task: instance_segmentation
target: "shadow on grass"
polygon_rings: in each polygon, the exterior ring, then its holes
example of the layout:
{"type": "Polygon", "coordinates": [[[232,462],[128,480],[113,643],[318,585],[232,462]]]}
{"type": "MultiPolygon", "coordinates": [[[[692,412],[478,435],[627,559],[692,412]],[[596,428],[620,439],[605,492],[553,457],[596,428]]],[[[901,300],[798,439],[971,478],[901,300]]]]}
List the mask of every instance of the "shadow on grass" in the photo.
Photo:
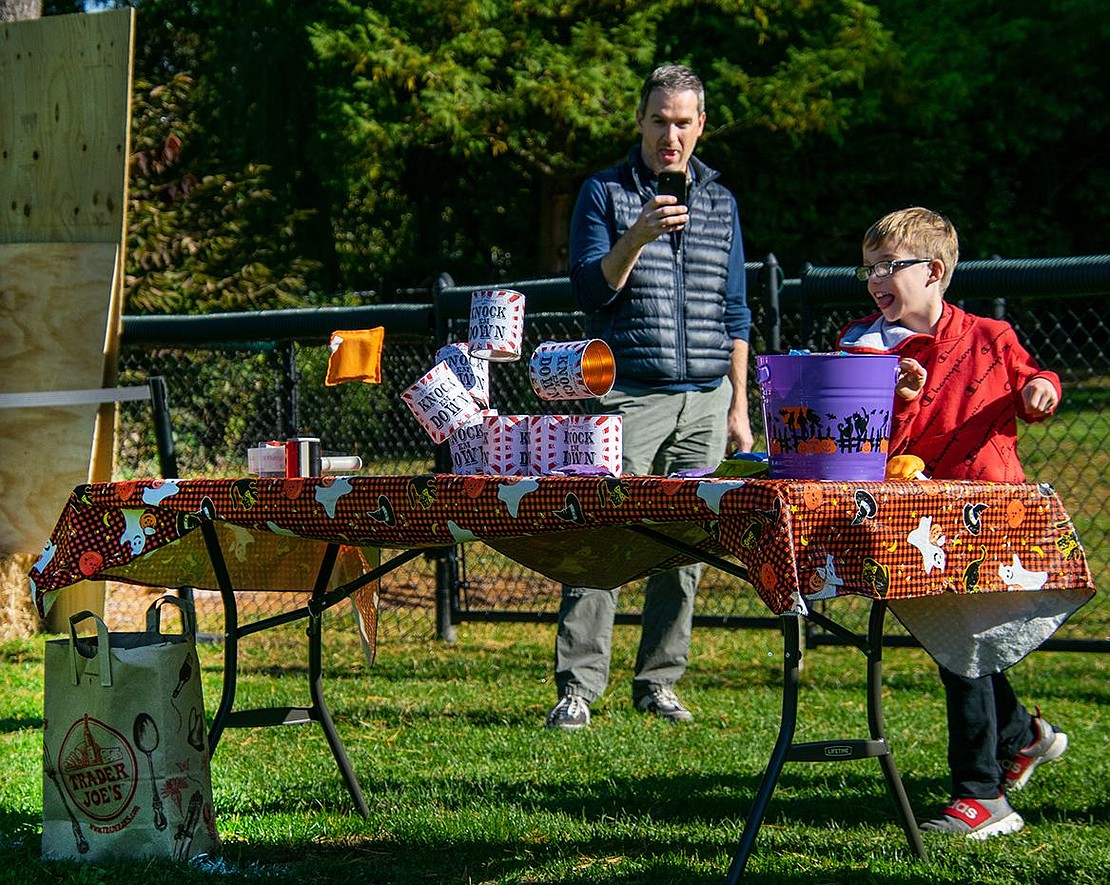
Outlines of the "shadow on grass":
{"type": "Polygon", "coordinates": [[[14,834],[29,832],[41,825],[41,817],[20,812],[14,812],[7,810],[0,810],[0,832],[6,840],[14,834]]]}
{"type": "MultiPolygon", "coordinates": [[[[289,819],[336,805],[343,789],[330,782],[304,796],[277,795],[261,806],[242,811],[263,836],[228,836],[220,863],[209,872],[157,862],[144,865],[141,881],[154,885],[212,881],[211,872],[220,872],[220,882],[358,883],[381,885],[467,885],[472,882],[599,883],[618,885],[706,885],[725,881],[759,778],[691,775],[612,779],[600,784],[568,784],[551,781],[475,785],[461,778],[437,782],[436,793],[413,818],[403,814],[397,826],[390,823],[391,798],[411,795],[411,784],[367,777],[362,783],[371,802],[372,820],[338,822],[325,810],[318,823],[290,834],[289,819]],[[514,823],[503,837],[472,835],[498,826],[501,818],[518,821],[538,812],[557,812],[586,826],[553,826],[558,835],[514,823]],[[507,811],[492,823],[479,818],[486,809],[481,793],[497,792],[497,807],[507,811]],[[442,827],[432,821],[467,808],[475,811],[476,823],[467,829],[462,814],[442,827]],[[320,795],[333,785],[332,802],[320,804],[320,795]],[[419,828],[425,810],[429,824],[425,832],[419,828]]],[[[953,881],[951,871],[911,857],[880,775],[862,769],[828,777],[792,775],[788,765],[755,844],[744,881],[770,885],[885,883],[889,885],[929,885],[953,881]],[[884,872],[869,873],[878,860],[884,872]]],[[[24,833],[19,850],[10,839],[0,849],[11,860],[37,860],[36,821],[25,815],[0,814],[0,833],[24,833]]],[[[53,882],[112,882],[111,878],[57,875],[65,866],[42,865],[53,882]]],[[[1050,819],[1064,813],[1050,805],[1029,820],[1050,819]]],[[[120,869],[122,883],[138,881],[134,870],[120,869]]],[[[921,785],[935,791],[944,789],[939,779],[921,785]]],[[[1088,809],[1105,820],[1106,807],[1088,809]]],[[[939,844],[928,844],[940,857],[939,844]]]]}
{"type": "Polygon", "coordinates": [[[26,717],[22,718],[0,718],[0,732],[5,734],[18,732],[30,729],[41,729],[43,725],[43,721],[42,717],[26,717]]]}
{"type": "MultiPolygon", "coordinates": [[[[473,839],[450,839],[440,842],[370,838],[336,847],[311,843],[274,847],[239,843],[225,847],[225,859],[232,869],[272,878],[275,874],[302,883],[348,881],[383,883],[469,883],[479,881],[526,881],[532,883],[612,883],[616,885],[705,885],[724,881],[736,847],[730,833],[722,832],[719,837],[697,838],[665,833],[646,839],[641,835],[527,842],[473,839]]],[[[818,880],[812,868],[787,873],[776,859],[773,873],[767,870],[757,842],[744,881],[785,885],[821,883],[860,883],[862,870],[875,855],[874,841],[865,848],[847,849],[837,871],[835,862],[825,865],[818,880]]],[[[872,879],[896,885],[935,885],[936,879],[906,855],[904,872],[872,879]]],[[[884,843],[892,848],[881,852],[891,860],[900,859],[893,834],[884,843]]],[[[781,845],[765,845],[768,857],[787,849],[781,845]]],[[[849,834],[833,834],[848,843],[849,834]]]]}
{"type": "MultiPolygon", "coordinates": [[[[310,843],[271,845],[243,842],[228,846],[228,861],[235,867],[286,865],[309,874],[301,882],[328,881],[314,878],[313,867],[327,868],[336,881],[348,870],[352,880],[379,883],[505,881],[687,885],[723,882],[741,835],[759,777],[676,776],[608,780],[602,784],[530,783],[496,785],[497,804],[512,821],[543,812],[557,812],[588,827],[589,836],[566,835],[569,827],[557,826],[560,836],[549,841],[543,832],[513,833],[505,838],[472,839],[429,832],[426,840],[401,831],[382,839],[380,822],[368,825],[369,838],[347,835],[342,845],[310,843]]],[[[968,871],[949,867],[941,841],[926,839],[927,848],[941,866],[912,857],[882,778],[864,771],[826,778],[793,776],[785,770],[756,841],[744,881],[783,885],[807,883],[887,883],[891,885],[925,885],[962,880],[968,871]],[[879,860],[884,871],[868,873],[879,860]]],[[[474,785],[460,780],[449,782],[430,804],[444,813],[483,807],[474,785]]],[[[1107,809],[1101,804],[1080,813],[1045,805],[1026,817],[1031,825],[1088,816],[1105,821],[1107,809]]],[[[368,795],[381,797],[409,795],[409,787],[387,780],[364,780],[368,795]]],[[[938,777],[915,785],[910,798],[916,809],[926,795],[944,795],[945,782],[938,777]]],[[[289,809],[279,802],[270,812],[279,817],[289,809]]]]}
{"type": "MultiPolygon", "coordinates": [[[[446,778],[430,780],[423,800],[448,813],[485,809],[484,797],[494,797],[497,808],[522,815],[552,813],[588,823],[622,820],[645,819],[675,826],[705,825],[716,826],[723,821],[744,822],[764,774],[760,772],[744,775],[683,774],[634,778],[608,778],[572,784],[560,779],[508,783],[486,779],[446,778]]],[[[780,777],[766,813],[764,824],[846,828],[898,824],[896,807],[876,762],[872,773],[861,762],[858,771],[810,777],[794,776],[788,767],[780,777]]],[[[245,814],[286,814],[325,808],[334,813],[354,812],[348,794],[337,778],[327,777],[296,786],[288,785],[271,791],[263,802],[254,801],[234,811],[245,814]]],[[[371,805],[390,805],[394,799],[413,795],[411,781],[360,775],[361,788],[371,805]]],[[[931,811],[936,797],[944,795],[945,784],[940,778],[920,780],[907,788],[912,806],[931,811]]]]}
{"type": "Polygon", "coordinates": [[[1032,804],[1025,803],[1020,796],[1013,799],[1014,806],[1029,825],[1054,824],[1067,820],[1082,824],[1091,821],[1102,823],[1110,820],[1110,801],[1105,800],[1094,802],[1079,810],[1071,805],[1043,800],[1039,798],[1032,804]]]}

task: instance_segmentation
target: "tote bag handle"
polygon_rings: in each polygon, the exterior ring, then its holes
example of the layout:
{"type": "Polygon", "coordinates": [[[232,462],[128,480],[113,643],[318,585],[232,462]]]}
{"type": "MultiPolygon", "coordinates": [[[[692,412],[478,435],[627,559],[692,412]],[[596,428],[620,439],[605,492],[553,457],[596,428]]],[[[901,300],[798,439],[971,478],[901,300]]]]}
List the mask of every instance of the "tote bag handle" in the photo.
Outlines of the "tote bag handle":
{"type": "Polygon", "coordinates": [[[108,687],[112,685],[110,646],[107,627],[101,618],[91,611],[86,610],[71,615],[69,621],[70,642],[69,647],[70,668],[72,684],[77,685],[79,681],[77,658],[79,654],[84,657],[78,647],[76,625],[84,620],[91,619],[95,622],[97,634],[97,644],[95,658],[97,662],[100,676],[100,683],[102,687],[108,687]]]}
{"type": "Polygon", "coordinates": [[[178,608],[183,623],[183,634],[195,643],[196,637],[196,625],[195,610],[192,604],[188,601],[172,595],[164,595],[154,600],[148,608],[146,614],[146,632],[160,636],[164,634],[161,627],[162,608],[168,604],[178,608]]]}

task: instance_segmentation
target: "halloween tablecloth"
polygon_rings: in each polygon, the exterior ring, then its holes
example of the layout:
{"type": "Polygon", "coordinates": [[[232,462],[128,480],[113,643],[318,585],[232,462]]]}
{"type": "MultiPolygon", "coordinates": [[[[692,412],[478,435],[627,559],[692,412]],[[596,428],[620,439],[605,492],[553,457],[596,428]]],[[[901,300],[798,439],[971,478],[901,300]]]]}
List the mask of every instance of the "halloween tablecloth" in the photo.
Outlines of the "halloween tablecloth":
{"type": "MultiPolygon", "coordinates": [[[[1034,646],[1095,593],[1082,545],[1069,516],[1051,485],[931,481],[861,482],[643,477],[515,477],[429,474],[410,476],[145,480],[81,485],[74,490],[29,577],[39,612],[48,609],[53,591],[84,579],[217,589],[215,574],[198,527],[204,519],[214,522],[236,590],[309,590],[327,544],[388,548],[433,547],[480,540],[542,574],[565,583],[609,587],[691,560],[629,528],[646,525],[712,554],[733,558],[747,568],[752,585],[771,612],[805,614],[810,603],[848,594],[891,600],[893,611],[933,653],[919,632],[936,632],[943,643],[951,598],[992,598],[990,605],[961,605],[960,611],[987,612],[960,620],[967,630],[993,629],[1003,620],[1020,633],[1041,620],[1034,646]],[[914,607],[893,602],[931,598],[933,605],[914,607]],[[916,610],[929,611],[913,623],[916,610]]],[[[997,658],[976,656],[978,670],[1006,666],[1029,649],[1019,649],[997,658]]]]}

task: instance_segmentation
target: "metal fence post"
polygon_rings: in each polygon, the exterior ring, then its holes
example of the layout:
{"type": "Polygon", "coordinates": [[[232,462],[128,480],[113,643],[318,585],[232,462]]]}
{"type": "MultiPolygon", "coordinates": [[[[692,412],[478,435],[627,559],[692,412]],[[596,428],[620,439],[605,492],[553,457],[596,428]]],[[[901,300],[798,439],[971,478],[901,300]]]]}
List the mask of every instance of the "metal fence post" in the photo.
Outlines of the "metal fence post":
{"type": "Polygon", "coordinates": [[[288,339],[281,350],[282,369],[280,379],[280,391],[282,438],[288,439],[298,436],[300,432],[299,397],[299,383],[294,342],[288,339]]]}
{"type": "MultiPolygon", "coordinates": [[[[806,296],[804,285],[801,291],[800,308],[801,320],[802,346],[812,351],[821,349],[815,344],[814,339],[815,326],[812,308],[806,296]]],[[[803,281],[813,265],[807,261],[803,266],[801,277],[803,281]]]]}
{"type": "Polygon", "coordinates": [[[781,346],[781,319],[779,295],[782,279],[782,271],[776,257],[773,253],[769,253],[764,260],[763,272],[764,276],[765,296],[764,348],[767,353],[779,353],[781,346]]]}
{"type": "MultiPolygon", "coordinates": [[[[457,546],[439,548],[429,553],[435,564],[435,609],[436,639],[453,644],[457,638],[453,615],[459,606],[460,579],[459,574],[459,554],[457,546]]],[[[441,310],[439,295],[444,289],[455,285],[452,277],[445,272],[437,277],[433,294],[435,328],[438,343],[445,343],[447,335],[448,321],[441,310]]],[[[453,469],[448,443],[435,446],[434,469],[439,473],[450,473],[453,469]]]]}
{"type": "Polygon", "coordinates": [[[153,427],[160,474],[164,479],[179,477],[177,464],[171,417],[169,412],[167,386],[162,376],[149,376],[147,381],[151,396],[153,415],[153,427]]]}

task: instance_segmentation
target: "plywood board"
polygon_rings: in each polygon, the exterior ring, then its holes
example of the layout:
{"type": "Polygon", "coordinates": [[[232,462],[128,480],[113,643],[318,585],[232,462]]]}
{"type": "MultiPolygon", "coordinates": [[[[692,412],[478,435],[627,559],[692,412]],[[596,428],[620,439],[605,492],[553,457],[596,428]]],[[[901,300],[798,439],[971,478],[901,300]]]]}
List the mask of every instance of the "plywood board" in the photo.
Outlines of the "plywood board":
{"type": "MultiPolygon", "coordinates": [[[[0,244],[0,392],[83,389],[103,386],[105,341],[115,339],[114,329],[109,329],[111,293],[119,254],[116,243],[77,244],[0,244]]],[[[74,486],[88,480],[97,413],[96,405],[45,408],[5,409],[0,415],[0,552],[40,552],[74,486]]]]}
{"type": "Polygon", "coordinates": [[[123,242],[126,215],[134,9],[60,16],[0,24],[0,242],[123,242]]]}
{"type": "MultiPolygon", "coordinates": [[[[130,9],[0,24],[0,391],[12,392],[109,386],[115,384],[122,303],[122,255],[127,219],[130,110],[135,12],[130,9]],[[37,244],[22,249],[4,244],[37,244]]],[[[0,565],[6,566],[40,550],[73,486],[89,479],[110,479],[114,437],[114,405],[7,411],[0,418],[0,565]]],[[[73,588],[76,607],[103,612],[103,586],[99,584],[73,588]]]]}

